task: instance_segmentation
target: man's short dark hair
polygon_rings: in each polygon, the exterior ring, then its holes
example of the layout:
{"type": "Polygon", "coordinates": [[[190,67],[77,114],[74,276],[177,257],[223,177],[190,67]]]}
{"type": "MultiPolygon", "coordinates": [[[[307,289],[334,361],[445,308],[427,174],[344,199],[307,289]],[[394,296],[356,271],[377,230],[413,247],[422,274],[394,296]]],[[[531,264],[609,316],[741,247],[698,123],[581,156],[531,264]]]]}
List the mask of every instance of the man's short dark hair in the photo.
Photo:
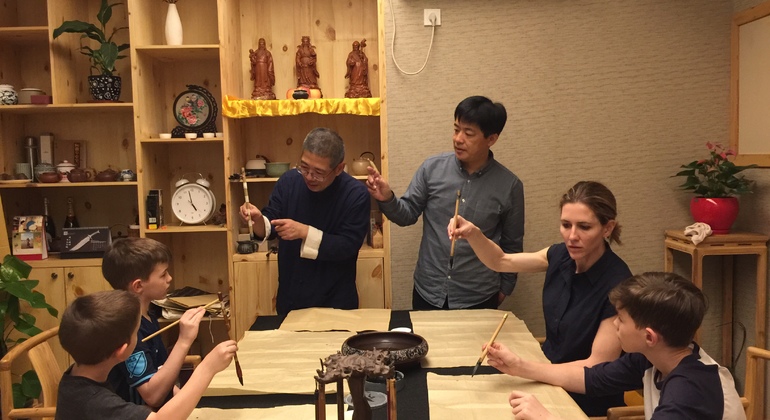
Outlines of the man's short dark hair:
{"type": "Polygon", "coordinates": [[[114,289],[126,290],[131,282],[136,279],[147,280],[159,263],[169,263],[171,259],[171,252],[166,245],[153,239],[129,237],[115,240],[103,256],[102,267],[102,274],[114,289]]]}
{"type": "Polygon", "coordinates": [[[677,274],[662,272],[649,272],[633,276],[623,281],[610,291],[609,299],[616,308],[625,310],[632,319],[638,328],[650,328],[657,332],[666,342],[670,346],[679,348],[688,346],[692,340],[704,317],[708,306],[706,298],[700,289],[688,280],[677,274]]]}
{"type": "Polygon", "coordinates": [[[122,345],[130,342],[139,322],[140,312],[140,303],[138,297],[134,294],[124,290],[114,290],[97,292],[79,297],[72,302],[63,313],[59,331],[59,339],[62,346],[73,358],[76,363],[83,365],[95,365],[107,359],[122,345]]]}
{"type": "Polygon", "coordinates": [[[481,130],[485,138],[495,134],[500,134],[505,126],[507,119],[507,113],[505,107],[500,103],[496,103],[483,96],[472,96],[465,99],[458,104],[454,113],[454,117],[456,121],[477,125],[481,130]]]}

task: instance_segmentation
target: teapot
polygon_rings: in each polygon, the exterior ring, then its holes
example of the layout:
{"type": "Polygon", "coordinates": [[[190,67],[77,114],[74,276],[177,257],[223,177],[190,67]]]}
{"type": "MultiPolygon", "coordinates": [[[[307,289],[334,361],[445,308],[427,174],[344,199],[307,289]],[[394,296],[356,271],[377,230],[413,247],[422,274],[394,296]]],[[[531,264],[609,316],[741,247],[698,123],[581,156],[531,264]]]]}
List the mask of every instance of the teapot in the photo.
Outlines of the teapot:
{"type": "Polygon", "coordinates": [[[90,181],[91,175],[92,173],[80,168],[75,168],[70,170],[67,174],[67,179],[71,182],[85,182],[90,181]]]}
{"type": "Polygon", "coordinates": [[[37,174],[37,178],[39,182],[44,183],[55,183],[60,182],[61,178],[61,175],[57,172],[56,172],[50,171],[52,172],[42,172],[37,174]]]}
{"type": "Polygon", "coordinates": [[[110,168],[105,169],[107,170],[102,171],[95,175],[94,179],[98,182],[112,182],[116,180],[118,176],[118,173],[110,168]]]}
{"type": "Polygon", "coordinates": [[[373,153],[369,152],[365,152],[360,155],[360,157],[354,160],[351,166],[351,170],[354,175],[360,175],[358,176],[368,175],[367,167],[372,166],[376,171],[377,169],[376,165],[372,161],[375,157],[373,153]],[[367,158],[366,155],[371,155],[371,159],[367,158]]]}
{"type": "Polygon", "coordinates": [[[255,159],[252,159],[246,162],[245,168],[246,176],[253,177],[262,177],[266,176],[266,164],[271,162],[268,158],[262,155],[256,155],[255,159]]]}

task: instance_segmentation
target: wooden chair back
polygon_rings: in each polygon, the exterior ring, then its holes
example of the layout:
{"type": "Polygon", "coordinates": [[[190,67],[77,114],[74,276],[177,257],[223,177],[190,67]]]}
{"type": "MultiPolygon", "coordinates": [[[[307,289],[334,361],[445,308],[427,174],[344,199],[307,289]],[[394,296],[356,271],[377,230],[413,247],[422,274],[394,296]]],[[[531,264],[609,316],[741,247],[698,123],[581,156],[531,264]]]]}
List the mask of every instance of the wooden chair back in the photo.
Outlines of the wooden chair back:
{"type": "Polygon", "coordinates": [[[0,362],[0,406],[3,420],[26,418],[35,418],[54,419],[59,383],[62,376],[62,372],[47,340],[58,338],[59,327],[57,326],[32,337],[12,348],[0,362]],[[40,403],[37,407],[31,408],[13,409],[12,375],[11,370],[14,362],[26,355],[39,378],[42,388],[40,403]]]}
{"type": "Polygon", "coordinates": [[[765,393],[764,384],[757,381],[757,374],[760,369],[766,369],[765,361],[770,360],[770,351],[757,347],[751,346],[747,348],[745,372],[745,390],[744,395],[746,400],[744,405],[747,419],[755,419],[764,418],[764,403],[765,393]]]}

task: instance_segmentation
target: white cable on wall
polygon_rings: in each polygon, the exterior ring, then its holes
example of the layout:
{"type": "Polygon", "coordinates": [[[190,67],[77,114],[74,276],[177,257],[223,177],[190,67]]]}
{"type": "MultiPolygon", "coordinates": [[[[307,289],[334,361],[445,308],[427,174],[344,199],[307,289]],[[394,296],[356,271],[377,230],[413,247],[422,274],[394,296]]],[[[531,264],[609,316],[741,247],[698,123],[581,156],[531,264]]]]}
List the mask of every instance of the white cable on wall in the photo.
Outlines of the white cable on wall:
{"type": "Polygon", "coordinates": [[[424,62],[421,68],[415,72],[408,72],[402,69],[397,62],[396,57],[394,51],[394,46],[396,35],[396,27],[394,9],[393,0],[391,0],[390,5],[392,20],[393,33],[391,45],[391,55],[394,63],[397,69],[402,73],[406,75],[415,75],[420,73],[425,67],[429,58],[432,47],[434,37],[435,33],[435,16],[431,21],[432,24],[431,29],[431,37],[429,46],[427,54],[424,62]]]}

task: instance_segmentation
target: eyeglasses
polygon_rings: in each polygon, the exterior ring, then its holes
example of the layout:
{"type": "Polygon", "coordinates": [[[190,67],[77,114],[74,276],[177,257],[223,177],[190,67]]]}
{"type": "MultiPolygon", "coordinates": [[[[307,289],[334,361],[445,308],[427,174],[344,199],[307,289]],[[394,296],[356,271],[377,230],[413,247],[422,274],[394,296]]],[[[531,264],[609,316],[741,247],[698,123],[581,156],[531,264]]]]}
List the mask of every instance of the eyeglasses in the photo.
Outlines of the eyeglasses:
{"type": "Polygon", "coordinates": [[[316,171],[311,171],[309,167],[303,166],[296,166],[297,171],[304,177],[310,176],[311,179],[318,182],[323,182],[333,171],[333,170],[325,174],[322,174],[316,171]]]}

